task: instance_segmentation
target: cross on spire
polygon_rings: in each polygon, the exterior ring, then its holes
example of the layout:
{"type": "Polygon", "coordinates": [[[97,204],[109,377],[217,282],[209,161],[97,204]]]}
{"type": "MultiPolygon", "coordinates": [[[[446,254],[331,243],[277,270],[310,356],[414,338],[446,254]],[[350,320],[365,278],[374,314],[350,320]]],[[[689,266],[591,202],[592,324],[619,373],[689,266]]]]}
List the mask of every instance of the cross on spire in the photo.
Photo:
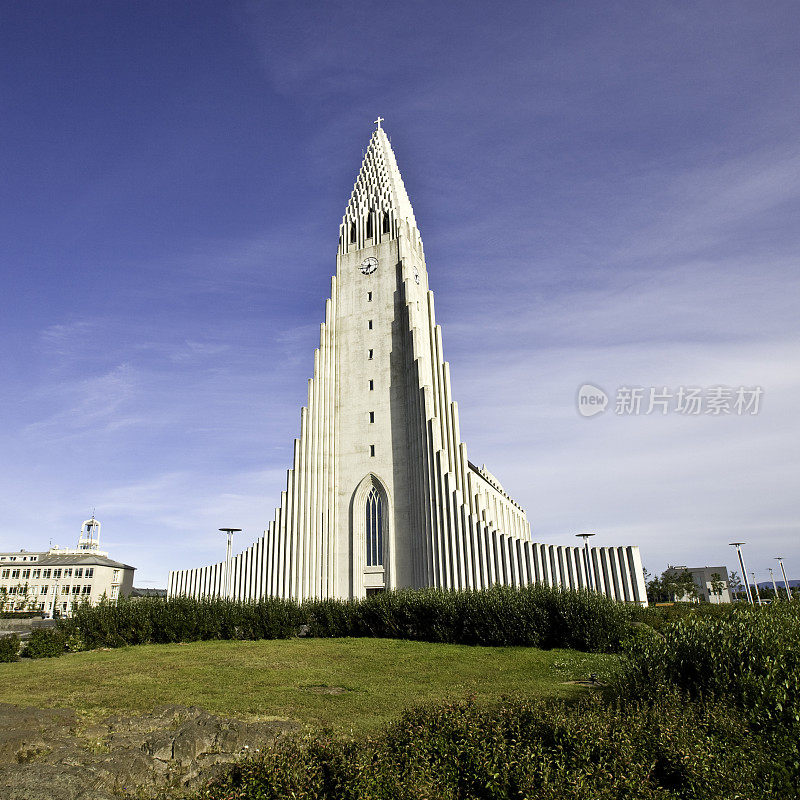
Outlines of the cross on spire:
{"type": "Polygon", "coordinates": [[[379,116],[374,122],[377,126],[377,129],[381,129],[381,122],[385,119],[379,116]]]}

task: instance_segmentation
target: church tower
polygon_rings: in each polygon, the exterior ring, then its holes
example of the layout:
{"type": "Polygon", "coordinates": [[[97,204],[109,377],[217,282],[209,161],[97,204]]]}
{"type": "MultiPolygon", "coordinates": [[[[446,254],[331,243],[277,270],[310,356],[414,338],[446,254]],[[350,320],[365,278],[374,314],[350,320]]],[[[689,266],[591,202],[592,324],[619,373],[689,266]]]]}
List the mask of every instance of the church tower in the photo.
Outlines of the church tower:
{"type": "MultiPolygon", "coordinates": [[[[308,405],[301,410],[300,431],[280,503],[264,535],[232,560],[233,598],[358,598],[374,592],[410,587],[478,589],[498,583],[517,586],[537,582],[576,588],[595,588],[621,600],[646,602],[638,548],[595,548],[559,547],[532,543],[526,514],[488,470],[472,465],[460,437],[458,409],[451,396],[449,367],[443,356],[441,329],[436,323],[423,246],[416,220],[390,143],[379,116],[340,227],[336,267],[308,390],[308,405]]],[[[227,566],[223,563],[170,573],[169,595],[219,596],[227,566]]]]}

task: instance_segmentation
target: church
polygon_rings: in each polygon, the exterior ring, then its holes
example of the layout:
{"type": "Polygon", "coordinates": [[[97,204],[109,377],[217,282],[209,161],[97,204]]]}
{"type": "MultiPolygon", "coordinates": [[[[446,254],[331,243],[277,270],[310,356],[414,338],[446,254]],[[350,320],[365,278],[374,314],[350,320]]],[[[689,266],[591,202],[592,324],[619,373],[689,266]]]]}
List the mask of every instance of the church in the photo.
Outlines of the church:
{"type": "Polygon", "coordinates": [[[533,583],[594,590],[620,601],[647,604],[638,546],[586,547],[547,545],[533,541],[526,513],[488,469],[471,463],[460,434],[458,407],[451,394],[449,366],[444,357],[441,329],[437,324],[422,240],[392,148],[379,116],[340,227],[336,265],[308,386],[308,403],[300,412],[300,435],[294,442],[293,462],[274,515],[263,535],[241,553],[216,564],[170,572],[168,595],[235,598],[355,598],[401,588],[481,589],[497,584],[520,586],[533,583]]]}

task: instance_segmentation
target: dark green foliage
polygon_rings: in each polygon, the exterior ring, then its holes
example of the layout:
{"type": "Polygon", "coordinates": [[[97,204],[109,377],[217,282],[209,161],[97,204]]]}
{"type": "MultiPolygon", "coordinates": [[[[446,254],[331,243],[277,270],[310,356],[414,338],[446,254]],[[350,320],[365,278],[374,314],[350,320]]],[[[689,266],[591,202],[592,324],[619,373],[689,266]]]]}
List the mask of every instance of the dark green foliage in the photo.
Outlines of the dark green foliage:
{"type": "Polygon", "coordinates": [[[644,622],[658,631],[662,632],[673,623],[691,617],[701,617],[726,618],[734,614],[741,604],[692,603],[684,602],[661,606],[651,606],[647,608],[635,607],[630,607],[631,618],[636,621],[644,622]]]}
{"type": "Polygon", "coordinates": [[[84,648],[89,649],[103,646],[112,647],[150,643],[163,643],[221,639],[240,639],[245,640],[286,638],[294,636],[304,619],[299,605],[289,601],[266,599],[251,603],[239,603],[218,599],[196,600],[184,597],[167,599],[147,598],[115,602],[103,601],[96,606],[82,605],[72,617],[59,623],[59,628],[80,638],[84,648]]]}
{"type": "Polygon", "coordinates": [[[17,661],[19,657],[18,655],[20,643],[20,640],[17,634],[12,634],[0,637],[0,662],[10,662],[17,661]]]}
{"type": "Polygon", "coordinates": [[[627,669],[620,675],[617,691],[628,696],[654,696],[665,689],[677,689],[696,701],[721,700],[737,708],[753,729],[788,744],[800,772],[800,603],[784,603],[766,607],[738,605],[724,614],[708,615],[690,615],[664,628],[663,637],[637,637],[631,642],[627,669]]]}
{"type": "Polygon", "coordinates": [[[617,651],[628,630],[630,610],[600,595],[535,586],[518,589],[497,587],[483,591],[456,592],[433,590],[408,590],[375,595],[359,601],[308,601],[300,605],[290,601],[270,599],[244,603],[214,599],[199,600],[183,597],[169,599],[145,598],[134,601],[102,602],[93,608],[85,604],[59,626],[68,634],[76,634],[87,648],[216,639],[270,639],[290,637],[306,629],[309,636],[330,637],[374,637],[491,646],[520,645],[546,648],[565,647],[594,652],[617,651]]]}
{"type": "Polygon", "coordinates": [[[727,707],[716,704],[699,706],[683,703],[677,695],[667,694],[650,704],[623,702],[609,704],[594,696],[576,703],[509,701],[494,709],[482,709],[470,701],[410,711],[378,738],[356,743],[323,735],[286,739],[257,758],[242,762],[223,778],[198,793],[205,800],[304,798],[312,799],[407,800],[430,798],[445,800],[528,798],[546,800],[600,800],[613,798],[725,800],[736,797],[755,800],[792,795],[784,775],[776,774],[761,740],[748,736],[745,727],[727,707]]]}
{"type": "Polygon", "coordinates": [[[57,657],[63,654],[66,648],[66,637],[63,631],[51,628],[52,629],[40,629],[32,631],[26,643],[22,654],[33,659],[53,657],[57,657]]]}

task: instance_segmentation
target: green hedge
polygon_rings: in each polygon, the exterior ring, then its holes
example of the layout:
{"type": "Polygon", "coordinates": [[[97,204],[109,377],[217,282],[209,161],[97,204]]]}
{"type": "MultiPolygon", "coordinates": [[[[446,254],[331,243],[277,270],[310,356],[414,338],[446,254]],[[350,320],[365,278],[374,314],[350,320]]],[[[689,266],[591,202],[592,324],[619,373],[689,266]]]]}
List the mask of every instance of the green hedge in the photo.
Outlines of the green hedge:
{"type": "Polygon", "coordinates": [[[546,648],[565,647],[595,652],[617,651],[629,628],[630,610],[600,595],[535,586],[518,589],[498,587],[482,591],[407,590],[380,594],[356,601],[308,601],[299,605],[293,601],[272,599],[241,603],[216,599],[198,600],[182,597],[168,599],[148,598],[79,606],[72,618],[59,622],[59,628],[87,648],[216,639],[277,639],[301,634],[320,637],[376,637],[480,645],[520,645],[546,648]]]}
{"type": "Polygon", "coordinates": [[[20,640],[17,634],[8,635],[0,637],[0,662],[13,662],[19,659],[19,652],[20,640]]]}
{"type": "Polygon", "coordinates": [[[726,615],[691,615],[665,627],[661,636],[638,636],[630,642],[626,669],[619,678],[617,691],[627,696],[652,696],[666,687],[680,690],[693,700],[723,700],[743,711],[754,729],[800,740],[800,603],[783,603],[764,607],[736,606],[726,615]]]}
{"type": "Polygon", "coordinates": [[[358,742],[316,734],[282,740],[256,757],[241,762],[196,795],[203,800],[234,800],[238,798],[332,800],[417,800],[428,797],[443,800],[534,798],[545,800],[607,800],[625,798],[644,800],[730,800],[737,797],[752,800],[794,796],[787,774],[772,762],[772,753],[759,738],[750,736],[741,719],[722,704],[687,705],[678,695],[666,693],[651,704],[620,702],[610,704],[597,697],[586,697],[577,703],[510,701],[486,710],[469,701],[421,709],[407,713],[379,737],[358,742]]]}
{"type": "Polygon", "coordinates": [[[64,634],[61,630],[51,628],[49,629],[43,629],[33,630],[25,644],[23,651],[23,655],[33,659],[53,657],[57,657],[63,654],[66,648],[66,638],[64,634]]]}

